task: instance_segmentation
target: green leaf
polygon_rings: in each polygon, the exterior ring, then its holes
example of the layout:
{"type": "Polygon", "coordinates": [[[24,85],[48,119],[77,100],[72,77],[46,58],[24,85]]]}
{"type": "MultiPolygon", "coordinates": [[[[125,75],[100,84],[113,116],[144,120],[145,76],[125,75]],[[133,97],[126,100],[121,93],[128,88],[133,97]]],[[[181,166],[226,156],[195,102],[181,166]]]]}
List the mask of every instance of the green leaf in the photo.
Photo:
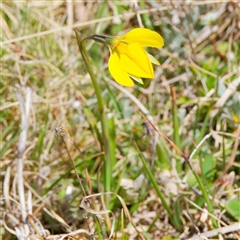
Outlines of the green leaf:
{"type": "Polygon", "coordinates": [[[218,50],[221,52],[227,53],[228,49],[229,42],[228,44],[228,42],[224,42],[222,43],[218,46],[218,50]]]}
{"type": "Polygon", "coordinates": [[[207,154],[204,156],[204,160],[202,160],[201,165],[202,171],[205,177],[209,180],[213,180],[215,172],[216,164],[216,160],[212,154],[207,154]]]}
{"type": "Polygon", "coordinates": [[[232,215],[235,219],[240,220],[240,198],[234,198],[232,199],[228,201],[227,201],[226,205],[226,209],[228,212],[228,213],[232,215]]]}
{"type": "Polygon", "coordinates": [[[197,183],[197,181],[193,173],[190,173],[187,179],[187,184],[190,186],[195,186],[197,183]]]}

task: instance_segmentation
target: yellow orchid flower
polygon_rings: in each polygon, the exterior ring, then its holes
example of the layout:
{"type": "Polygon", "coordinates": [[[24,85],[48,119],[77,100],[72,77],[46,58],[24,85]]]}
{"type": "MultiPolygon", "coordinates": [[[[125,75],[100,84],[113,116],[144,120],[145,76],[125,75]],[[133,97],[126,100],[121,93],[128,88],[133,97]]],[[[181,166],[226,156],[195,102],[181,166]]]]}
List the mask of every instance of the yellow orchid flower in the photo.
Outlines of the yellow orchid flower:
{"type": "Polygon", "coordinates": [[[143,84],[142,78],[154,78],[154,73],[153,69],[152,64],[160,65],[158,61],[151,55],[147,53],[144,47],[152,47],[159,48],[163,46],[164,42],[161,36],[157,32],[144,28],[137,28],[132,30],[126,34],[122,36],[116,37],[112,37],[101,35],[94,35],[87,38],[88,39],[92,39],[96,41],[106,43],[108,46],[111,54],[108,62],[109,70],[113,78],[120,84],[124,86],[133,86],[134,84],[133,80],[143,84]]]}

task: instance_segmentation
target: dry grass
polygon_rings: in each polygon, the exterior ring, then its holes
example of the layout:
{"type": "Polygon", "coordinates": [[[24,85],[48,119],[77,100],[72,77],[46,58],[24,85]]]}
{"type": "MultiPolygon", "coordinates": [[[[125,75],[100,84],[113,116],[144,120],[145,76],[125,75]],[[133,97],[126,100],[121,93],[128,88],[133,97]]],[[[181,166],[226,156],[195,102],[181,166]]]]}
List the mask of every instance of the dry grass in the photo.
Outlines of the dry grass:
{"type": "Polygon", "coordinates": [[[0,185],[1,200],[0,211],[2,216],[0,230],[3,239],[106,239],[110,237],[117,239],[199,239],[201,234],[210,239],[216,236],[220,239],[240,239],[239,213],[240,159],[239,145],[240,135],[240,47],[240,5],[235,1],[172,1],[163,4],[158,1],[107,1],[50,1],[5,1],[1,4],[2,50],[2,91],[1,140],[2,152],[0,185]],[[111,136],[111,145],[115,150],[116,163],[113,167],[111,192],[104,193],[103,181],[104,175],[101,150],[100,127],[96,96],[89,76],[80,56],[72,27],[77,27],[84,37],[94,34],[120,35],[135,27],[143,26],[159,32],[165,40],[164,49],[153,49],[151,53],[163,64],[156,69],[154,80],[144,86],[138,85],[133,88],[123,88],[111,80],[107,67],[108,53],[107,48],[89,41],[87,47],[102,93],[111,136]],[[149,166],[153,165],[152,174],[179,223],[179,228],[173,225],[148,177],[134,142],[136,143],[149,166]],[[201,191],[191,170],[176,149],[180,149],[189,159],[204,185],[214,210],[214,215],[209,214],[201,191]],[[164,134],[160,136],[143,118],[139,110],[164,134]],[[216,227],[212,221],[213,217],[218,222],[216,227]],[[237,203],[232,204],[231,199],[237,199],[237,203]],[[171,140],[176,147],[165,139],[171,140]]]}

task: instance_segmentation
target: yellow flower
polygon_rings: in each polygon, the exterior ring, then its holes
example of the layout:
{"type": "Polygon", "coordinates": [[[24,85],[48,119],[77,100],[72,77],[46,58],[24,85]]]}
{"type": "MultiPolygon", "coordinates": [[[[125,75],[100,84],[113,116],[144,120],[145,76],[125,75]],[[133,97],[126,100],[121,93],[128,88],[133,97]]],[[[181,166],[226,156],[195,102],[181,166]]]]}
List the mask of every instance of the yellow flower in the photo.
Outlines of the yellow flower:
{"type": "Polygon", "coordinates": [[[152,64],[160,65],[158,61],[151,55],[147,53],[144,47],[152,47],[159,48],[163,46],[164,42],[161,36],[156,32],[148,29],[142,28],[137,28],[132,30],[126,34],[122,36],[116,37],[111,37],[100,35],[94,35],[93,39],[97,41],[104,42],[108,45],[111,54],[108,62],[109,70],[114,79],[120,84],[124,86],[133,86],[134,84],[133,80],[143,84],[142,78],[154,78],[154,73],[153,69],[152,64]]]}

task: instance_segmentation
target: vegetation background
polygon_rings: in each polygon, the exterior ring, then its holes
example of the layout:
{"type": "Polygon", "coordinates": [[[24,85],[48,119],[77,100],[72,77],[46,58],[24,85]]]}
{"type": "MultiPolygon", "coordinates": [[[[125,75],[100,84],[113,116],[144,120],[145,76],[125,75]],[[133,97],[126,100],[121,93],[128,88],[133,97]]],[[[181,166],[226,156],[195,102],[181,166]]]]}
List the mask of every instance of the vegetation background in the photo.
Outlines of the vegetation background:
{"type": "Polygon", "coordinates": [[[116,1],[35,1],[1,1],[1,92],[1,148],[1,220],[0,231],[3,239],[94,239],[143,239],[200,239],[200,235],[210,238],[239,239],[240,204],[239,187],[240,152],[239,148],[240,132],[240,3],[236,1],[158,1],[116,1]],[[108,70],[109,51],[106,46],[87,41],[85,45],[101,90],[104,101],[110,162],[104,163],[104,156],[100,118],[96,95],[89,75],[81,57],[73,28],[77,29],[82,37],[95,34],[122,35],[135,27],[146,27],[161,34],[166,44],[162,49],[148,49],[161,62],[161,66],[155,68],[155,80],[145,80],[144,86],[137,84],[132,88],[124,88],[113,81],[108,70]],[[112,180],[106,185],[106,179],[112,180]]]}

